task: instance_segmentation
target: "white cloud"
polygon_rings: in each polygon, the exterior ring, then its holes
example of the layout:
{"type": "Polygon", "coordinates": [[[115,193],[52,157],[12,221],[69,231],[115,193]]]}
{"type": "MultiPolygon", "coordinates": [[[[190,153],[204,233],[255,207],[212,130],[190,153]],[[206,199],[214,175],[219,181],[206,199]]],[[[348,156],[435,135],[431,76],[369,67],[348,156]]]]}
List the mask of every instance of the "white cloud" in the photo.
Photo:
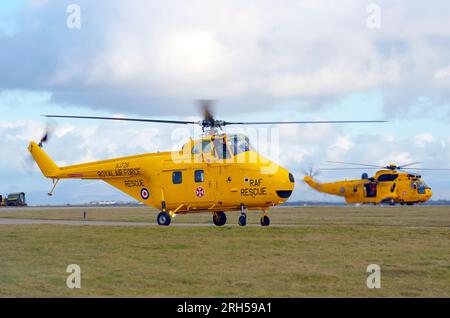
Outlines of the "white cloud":
{"type": "Polygon", "coordinates": [[[450,3],[441,1],[428,8],[428,14],[423,14],[421,1],[380,1],[382,20],[381,28],[374,30],[366,28],[367,3],[356,0],[348,0],[340,4],[326,1],[277,1],[269,0],[250,2],[217,0],[205,2],[200,0],[163,2],[155,1],[138,2],[125,6],[119,1],[109,1],[107,7],[102,3],[80,0],[79,4],[82,10],[82,28],[71,31],[59,24],[66,13],[64,3],[44,2],[38,6],[27,6],[17,20],[22,24],[20,33],[11,38],[1,40],[0,46],[7,48],[0,55],[0,88],[16,88],[52,91],[54,100],[122,111],[124,107],[133,112],[149,112],[149,103],[153,111],[168,113],[168,109],[161,99],[172,100],[176,98],[187,101],[203,97],[220,98],[266,96],[276,99],[289,97],[315,103],[325,97],[342,98],[352,93],[370,90],[382,91],[385,97],[386,113],[403,115],[422,98],[431,98],[436,105],[448,105],[450,92],[442,89],[442,80],[446,79],[450,62],[450,47],[446,44],[450,35],[450,21],[445,13],[450,10],[450,3]]]}
{"type": "Polygon", "coordinates": [[[432,143],[436,140],[435,139],[432,134],[428,132],[424,132],[415,136],[415,142],[417,146],[423,148],[428,143],[432,143]]]}
{"type": "Polygon", "coordinates": [[[437,79],[441,79],[450,77],[450,66],[447,67],[442,69],[440,69],[434,73],[436,74],[433,76],[437,79]]]}
{"type": "Polygon", "coordinates": [[[351,150],[354,145],[349,136],[338,136],[335,140],[335,142],[328,147],[327,154],[327,158],[329,158],[329,160],[334,161],[343,160],[344,156],[351,150]]]}

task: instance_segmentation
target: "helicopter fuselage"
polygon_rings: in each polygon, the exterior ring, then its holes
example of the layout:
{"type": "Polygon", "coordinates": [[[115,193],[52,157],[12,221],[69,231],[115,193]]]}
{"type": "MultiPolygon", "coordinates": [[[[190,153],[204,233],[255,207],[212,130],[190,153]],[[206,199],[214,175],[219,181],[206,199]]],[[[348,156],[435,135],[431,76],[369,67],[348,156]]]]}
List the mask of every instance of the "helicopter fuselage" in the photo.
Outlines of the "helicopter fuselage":
{"type": "Polygon", "coordinates": [[[425,202],[431,198],[432,194],[432,190],[422,180],[420,175],[388,170],[380,170],[371,178],[364,178],[357,180],[349,180],[326,183],[322,183],[315,181],[312,177],[306,176],[303,180],[314,189],[320,192],[338,196],[344,197],[347,203],[352,204],[356,203],[367,204],[375,204],[388,203],[392,205],[397,203],[410,205],[412,204],[425,202]]]}
{"type": "Polygon", "coordinates": [[[209,135],[197,140],[188,141],[180,151],[152,153],[112,159],[62,167],[58,167],[35,142],[31,142],[28,148],[44,175],[55,180],[64,179],[97,179],[102,180],[146,205],[151,206],[163,211],[170,211],[171,216],[177,214],[209,211],[209,212],[242,210],[243,205],[249,209],[265,210],[285,202],[290,196],[294,188],[294,178],[287,170],[262,156],[250,147],[247,137],[240,135],[209,135]]]}

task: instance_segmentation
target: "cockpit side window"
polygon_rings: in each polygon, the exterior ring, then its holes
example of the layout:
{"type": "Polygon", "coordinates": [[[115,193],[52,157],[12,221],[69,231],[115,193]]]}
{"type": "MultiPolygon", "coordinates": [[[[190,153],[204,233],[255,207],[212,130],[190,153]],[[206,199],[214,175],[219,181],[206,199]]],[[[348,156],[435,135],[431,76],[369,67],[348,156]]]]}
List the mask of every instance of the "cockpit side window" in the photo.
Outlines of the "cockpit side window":
{"type": "Polygon", "coordinates": [[[231,157],[230,153],[228,152],[228,148],[226,142],[225,144],[224,139],[217,139],[214,141],[214,145],[216,153],[217,158],[222,159],[227,159],[231,157]]]}
{"type": "Polygon", "coordinates": [[[233,135],[231,136],[230,137],[230,146],[232,151],[235,156],[243,152],[246,152],[251,150],[251,148],[248,137],[240,135],[233,135]]]}
{"type": "Polygon", "coordinates": [[[419,194],[424,194],[426,193],[426,189],[430,189],[429,188],[426,183],[422,181],[418,181],[417,184],[417,189],[419,194]]]}
{"type": "Polygon", "coordinates": [[[192,154],[201,154],[203,153],[208,154],[212,152],[213,145],[212,144],[210,141],[204,140],[205,141],[200,141],[196,143],[192,149],[192,154]]]}
{"type": "Polygon", "coordinates": [[[213,146],[212,142],[208,141],[203,141],[202,143],[202,147],[203,153],[211,153],[213,148],[213,146]]]}
{"type": "Polygon", "coordinates": [[[398,177],[398,175],[396,174],[383,174],[378,177],[378,181],[381,182],[390,182],[395,181],[398,177]]]}
{"type": "Polygon", "coordinates": [[[198,142],[193,146],[192,150],[192,154],[201,154],[202,150],[202,142],[198,142]]]}

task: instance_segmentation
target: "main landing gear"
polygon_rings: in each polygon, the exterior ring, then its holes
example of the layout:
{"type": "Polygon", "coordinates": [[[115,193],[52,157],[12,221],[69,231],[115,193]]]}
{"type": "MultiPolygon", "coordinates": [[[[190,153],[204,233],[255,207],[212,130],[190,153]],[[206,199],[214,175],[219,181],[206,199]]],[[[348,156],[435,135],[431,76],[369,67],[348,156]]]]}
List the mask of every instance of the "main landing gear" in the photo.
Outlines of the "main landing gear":
{"type": "MultiPolygon", "coordinates": [[[[245,212],[247,209],[242,203],[241,206],[241,214],[238,220],[238,225],[241,226],[246,226],[247,222],[247,216],[245,212]]],[[[270,219],[267,214],[266,211],[263,211],[263,215],[261,217],[260,222],[261,226],[269,226],[270,224],[270,219]]]]}
{"type": "Polygon", "coordinates": [[[162,211],[164,212],[160,212],[157,217],[157,222],[159,225],[166,226],[170,225],[171,221],[171,215],[170,217],[169,213],[162,211]]]}
{"type": "Polygon", "coordinates": [[[226,224],[227,218],[225,213],[223,212],[215,212],[213,215],[213,221],[216,226],[222,226],[226,224]]]}
{"type": "MultiPolygon", "coordinates": [[[[171,223],[172,216],[170,216],[174,214],[163,211],[158,214],[157,219],[157,223],[161,226],[169,226],[171,223]]],[[[213,221],[216,226],[222,226],[226,224],[227,220],[226,214],[222,211],[220,212],[215,212],[213,215],[213,221]]],[[[245,206],[241,205],[241,214],[238,221],[238,226],[246,226],[247,222],[247,216],[245,212],[246,210],[245,206]]],[[[260,222],[261,226],[270,226],[270,219],[267,215],[265,211],[261,217],[260,222]]]]}
{"type": "Polygon", "coordinates": [[[241,205],[241,214],[238,220],[238,225],[241,226],[246,226],[247,222],[247,216],[245,212],[246,211],[246,207],[242,204],[241,205]]]}

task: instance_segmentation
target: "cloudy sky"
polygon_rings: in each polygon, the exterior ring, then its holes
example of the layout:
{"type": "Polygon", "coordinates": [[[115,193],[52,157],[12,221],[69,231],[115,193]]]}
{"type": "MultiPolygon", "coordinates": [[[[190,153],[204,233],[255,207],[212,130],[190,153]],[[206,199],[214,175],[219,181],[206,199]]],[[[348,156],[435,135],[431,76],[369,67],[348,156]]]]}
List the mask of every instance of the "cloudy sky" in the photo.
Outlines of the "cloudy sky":
{"type": "MultiPolygon", "coordinates": [[[[248,133],[260,151],[289,169],[300,179],[304,168],[325,166],[328,159],[376,164],[422,162],[423,167],[450,168],[450,21],[450,1],[363,1],[359,0],[331,1],[308,0],[208,1],[83,1],[19,0],[0,2],[0,133],[3,141],[0,150],[0,194],[18,191],[25,191],[31,204],[81,203],[93,200],[129,200],[126,196],[99,181],[67,181],[60,183],[53,198],[46,197],[51,184],[28,162],[26,148],[28,140],[40,138],[48,123],[40,115],[49,114],[155,117],[169,119],[200,119],[198,109],[192,100],[205,98],[217,100],[215,110],[218,117],[227,120],[360,120],[381,119],[390,120],[387,124],[302,126],[268,127],[270,139],[279,140],[274,147],[265,147],[267,131],[250,127],[242,132],[248,133]]],[[[45,150],[61,165],[147,152],[177,149],[189,135],[199,134],[194,129],[169,127],[153,124],[58,120],[50,123],[56,130],[45,150]]],[[[450,173],[427,173],[423,177],[433,189],[435,199],[450,199],[450,173]]],[[[298,181],[293,200],[330,200],[334,198],[313,192],[298,181]]],[[[317,178],[323,181],[360,177],[362,170],[343,173],[324,173],[317,178]]]]}

